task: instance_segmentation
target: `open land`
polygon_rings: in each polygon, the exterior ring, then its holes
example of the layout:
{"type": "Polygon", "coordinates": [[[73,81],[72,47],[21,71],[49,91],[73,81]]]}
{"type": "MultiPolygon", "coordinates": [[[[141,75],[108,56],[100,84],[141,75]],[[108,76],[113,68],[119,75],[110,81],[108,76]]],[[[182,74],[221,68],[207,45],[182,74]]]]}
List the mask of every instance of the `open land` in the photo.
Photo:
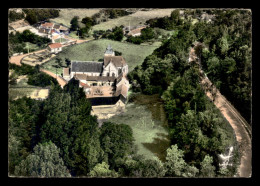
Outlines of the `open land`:
{"type": "Polygon", "coordinates": [[[154,95],[148,96],[150,95],[137,94],[126,106],[126,111],[120,115],[116,115],[107,120],[108,121],[120,124],[121,123],[128,125],[132,128],[135,141],[134,143],[137,147],[137,153],[144,156],[145,158],[150,159],[156,156],[163,161],[165,161],[166,154],[166,150],[170,145],[170,143],[167,129],[166,128],[167,124],[167,120],[165,116],[165,112],[164,111],[162,102],[158,95],[154,95]]]}
{"type": "MultiPolygon", "coordinates": [[[[65,65],[65,58],[67,58],[73,61],[73,60],[84,61],[94,61],[103,60],[105,50],[109,43],[110,45],[111,43],[112,48],[116,51],[122,52],[122,55],[126,61],[129,67],[129,71],[133,70],[135,66],[136,66],[142,63],[146,56],[150,55],[158,46],[147,45],[145,46],[132,44],[130,43],[123,43],[121,42],[104,39],[99,39],[101,40],[94,40],[80,44],[76,45],[69,46],[63,49],[63,51],[57,54],[57,56],[53,58],[49,61],[44,64],[43,65],[44,68],[54,73],[56,73],[56,69],[51,65],[55,65],[55,60],[57,57],[62,59],[63,65],[65,65]]],[[[62,68],[57,69],[57,71],[58,75],[62,73],[62,68]]]]}
{"type": "Polygon", "coordinates": [[[171,12],[175,9],[152,9],[154,10],[144,11],[138,10],[138,11],[132,14],[114,19],[108,20],[110,21],[103,22],[94,26],[92,30],[104,30],[111,29],[116,26],[122,26],[120,25],[129,26],[130,23],[130,27],[137,26],[145,24],[146,21],[153,18],[158,18],[166,16],[170,16],[171,12]]]}

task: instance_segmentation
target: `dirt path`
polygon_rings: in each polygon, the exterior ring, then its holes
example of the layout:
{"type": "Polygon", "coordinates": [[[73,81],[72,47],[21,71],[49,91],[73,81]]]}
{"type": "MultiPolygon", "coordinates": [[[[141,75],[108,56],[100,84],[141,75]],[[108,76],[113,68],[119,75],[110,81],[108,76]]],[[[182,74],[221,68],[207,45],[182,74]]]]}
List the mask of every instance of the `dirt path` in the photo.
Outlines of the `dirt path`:
{"type": "MultiPolygon", "coordinates": [[[[239,146],[239,150],[241,157],[240,164],[237,171],[237,176],[240,177],[251,177],[252,171],[252,152],[251,131],[251,127],[239,113],[229,102],[218,90],[215,86],[211,86],[213,91],[205,90],[206,95],[213,101],[214,101],[215,106],[220,110],[224,117],[225,117],[232,127],[235,133],[237,142],[238,142],[239,146]]],[[[201,85],[202,83],[203,87],[208,87],[212,85],[211,81],[206,77],[205,73],[201,70],[200,70],[203,75],[204,75],[201,80],[201,85]]],[[[194,59],[195,53],[193,49],[190,52],[190,57],[193,61],[196,57],[194,59]]]]}
{"type": "MultiPolygon", "coordinates": [[[[251,177],[252,165],[251,159],[252,157],[251,131],[250,126],[246,123],[242,117],[236,110],[217,89],[215,89],[216,93],[216,96],[214,102],[215,106],[220,110],[224,117],[225,117],[232,127],[235,133],[236,137],[236,139],[239,145],[239,149],[241,156],[240,164],[237,173],[239,177],[251,177]]],[[[211,84],[210,80],[206,78],[204,78],[201,83],[205,86],[205,83],[211,84]]],[[[212,100],[213,100],[213,98],[212,94],[208,91],[206,91],[206,95],[212,100]]]]}
{"type": "Polygon", "coordinates": [[[41,69],[41,71],[53,77],[53,78],[57,79],[57,80],[58,82],[61,86],[62,87],[64,87],[67,83],[68,82],[64,80],[64,79],[57,75],[57,78],[56,78],[56,74],[52,72],[48,71],[44,69],[41,69]]]}
{"type": "Polygon", "coordinates": [[[43,49],[43,50],[36,51],[29,53],[21,55],[16,56],[12,56],[9,60],[9,62],[17,65],[21,66],[21,62],[22,58],[28,55],[35,53],[37,53],[45,51],[47,49],[43,49]]]}

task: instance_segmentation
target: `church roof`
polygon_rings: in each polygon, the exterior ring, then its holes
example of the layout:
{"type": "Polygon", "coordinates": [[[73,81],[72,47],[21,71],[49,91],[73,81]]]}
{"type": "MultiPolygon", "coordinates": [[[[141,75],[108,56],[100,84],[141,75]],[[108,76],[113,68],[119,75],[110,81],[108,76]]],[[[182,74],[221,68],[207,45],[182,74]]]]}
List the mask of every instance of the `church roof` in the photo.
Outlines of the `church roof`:
{"type": "Polygon", "coordinates": [[[122,67],[126,65],[126,63],[123,57],[121,56],[104,56],[104,65],[106,66],[108,65],[110,61],[116,66],[114,67],[122,67]]]}
{"type": "Polygon", "coordinates": [[[86,61],[84,62],[75,61],[71,62],[71,71],[74,72],[94,72],[101,73],[103,68],[103,63],[101,62],[92,62],[86,61]]]}

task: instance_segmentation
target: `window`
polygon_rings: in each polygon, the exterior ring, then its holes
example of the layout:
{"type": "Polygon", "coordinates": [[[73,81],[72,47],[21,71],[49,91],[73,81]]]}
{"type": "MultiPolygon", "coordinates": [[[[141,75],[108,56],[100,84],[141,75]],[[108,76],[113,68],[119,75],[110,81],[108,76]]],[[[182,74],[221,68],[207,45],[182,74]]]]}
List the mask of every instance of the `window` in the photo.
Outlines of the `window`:
{"type": "Polygon", "coordinates": [[[107,76],[109,76],[109,72],[108,71],[107,76]]]}
{"type": "Polygon", "coordinates": [[[112,73],[112,77],[115,77],[115,73],[112,73]]]}

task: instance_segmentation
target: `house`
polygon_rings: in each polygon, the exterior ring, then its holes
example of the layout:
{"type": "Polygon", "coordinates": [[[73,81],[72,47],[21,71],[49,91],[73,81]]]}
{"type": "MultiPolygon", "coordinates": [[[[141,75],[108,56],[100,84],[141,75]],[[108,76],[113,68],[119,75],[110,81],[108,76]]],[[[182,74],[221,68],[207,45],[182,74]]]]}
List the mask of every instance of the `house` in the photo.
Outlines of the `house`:
{"type": "Polygon", "coordinates": [[[103,62],[89,61],[71,61],[71,65],[69,69],[64,67],[63,71],[63,75],[64,79],[68,80],[74,78],[80,81],[79,87],[82,87],[86,94],[86,98],[91,99],[92,106],[110,105],[117,106],[124,108],[127,98],[128,90],[130,86],[128,79],[127,81],[128,66],[125,60],[122,56],[115,56],[114,52],[110,44],[106,49],[104,54],[104,58],[103,62]]]}
{"type": "Polygon", "coordinates": [[[61,51],[62,51],[62,45],[59,43],[53,43],[49,45],[48,46],[48,50],[52,53],[57,53],[61,51]]]}
{"type": "Polygon", "coordinates": [[[40,28],[47,29],[53,29],[54,25],[55,24],[50,22],[46,22],[42,24],[39,26],[39,30],[40,28]]]}
{"type": "Polygon", "coordinates": [[[131,36],[135,37],[136,36],[140,36],[141,34],[141,30],[147,27],[145,26],[141,26],[136,28],[132,30],[130,30],[127,34],[127,36],[131,36]]]}

